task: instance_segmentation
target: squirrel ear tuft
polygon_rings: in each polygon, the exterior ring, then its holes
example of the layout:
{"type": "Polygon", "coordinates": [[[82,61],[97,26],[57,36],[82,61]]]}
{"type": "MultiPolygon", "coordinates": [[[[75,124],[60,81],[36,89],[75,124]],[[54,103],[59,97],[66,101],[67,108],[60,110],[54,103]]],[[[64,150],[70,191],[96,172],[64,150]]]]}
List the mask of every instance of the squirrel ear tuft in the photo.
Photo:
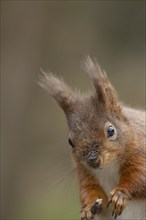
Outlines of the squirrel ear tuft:
{"type": "Polygon", "coordinates": [[[115,90],[108,79],[108,78],[105,72],[101,68],[95,59],[94,61],[88,56],[87,56],[84,62],[84,68],[87,73],[89,76],[95,88],[96,92],[96,97],[94,98],[97,98],[98,104],[103,106],[105,110],[112,110],[110,111],[115,112],[118,114],[120,113],[121,109],[117,95],[116,91],[115,90]]]}
{"type": "Polygon", "coordinates": [[[71,110],[71,109],[73,105],[73,100],[74,100],[72,91],[69,87],[63,80],[63,79],[57,77],[51,73],[47,73],[42,70],[41,71],[42,74],[39,76],[39,80],[38,84],[43,88],[51,95],[54,97],[60,106],[64,111],[66,113],[71,110]]]}

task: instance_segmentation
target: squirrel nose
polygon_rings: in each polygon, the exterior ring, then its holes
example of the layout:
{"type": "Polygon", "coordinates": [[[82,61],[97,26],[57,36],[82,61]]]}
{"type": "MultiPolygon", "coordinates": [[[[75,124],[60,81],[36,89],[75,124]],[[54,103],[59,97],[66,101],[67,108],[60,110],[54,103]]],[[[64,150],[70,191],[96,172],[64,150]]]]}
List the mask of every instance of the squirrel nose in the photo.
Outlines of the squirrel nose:
{"type": "Polygon", "coordinates": [[[87,163],[90,165],[94,165],[95,161],[96,163],[97,153],[94,151],[95,150],[91,151],[87,154],[86,159],[87,163]]]}

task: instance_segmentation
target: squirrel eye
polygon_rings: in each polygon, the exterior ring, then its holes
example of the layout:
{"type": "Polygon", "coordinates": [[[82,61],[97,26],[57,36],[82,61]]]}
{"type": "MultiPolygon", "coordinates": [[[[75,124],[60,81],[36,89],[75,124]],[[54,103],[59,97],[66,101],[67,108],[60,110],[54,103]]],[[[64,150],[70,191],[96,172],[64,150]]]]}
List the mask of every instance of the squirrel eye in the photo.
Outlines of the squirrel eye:
{"type": "Polygon", "coordinates": [[[68,141],[69,145],[73,148],[75,147],[71,139],[69,137],[68,141]]]}
{"type": "Polygon", "coordinates": [[[117,137],[117,130],[116,129],[111,123],[107,122],[105,126],[105,131],[106,137],[110,140],[115,140],[117,137]]]}
{"type": "Polygon", "coordinates": [[[115,130],[113,126],[111,125],[110,124],[107,128],[107,131],[108,137],[112,137],[115,133],[115,130]]]}

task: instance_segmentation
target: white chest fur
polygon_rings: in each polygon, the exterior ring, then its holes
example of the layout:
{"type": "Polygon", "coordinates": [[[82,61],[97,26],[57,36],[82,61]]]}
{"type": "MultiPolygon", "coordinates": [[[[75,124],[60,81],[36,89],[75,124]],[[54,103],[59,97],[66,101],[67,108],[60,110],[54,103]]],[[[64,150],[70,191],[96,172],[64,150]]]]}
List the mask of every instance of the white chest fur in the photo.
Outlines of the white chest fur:
{"type": "Polygon", "coordinates": [[[101,169],[92,170],[92,171],[96,177],[97,177],[98,181],[106,193],[107,195],[108,196],[110,192],[114,189],[117,184],[118,184],[119,180],[118,168],[119,168],[117,164],[115,163],[112,164],[108,167],[101,169]]]}

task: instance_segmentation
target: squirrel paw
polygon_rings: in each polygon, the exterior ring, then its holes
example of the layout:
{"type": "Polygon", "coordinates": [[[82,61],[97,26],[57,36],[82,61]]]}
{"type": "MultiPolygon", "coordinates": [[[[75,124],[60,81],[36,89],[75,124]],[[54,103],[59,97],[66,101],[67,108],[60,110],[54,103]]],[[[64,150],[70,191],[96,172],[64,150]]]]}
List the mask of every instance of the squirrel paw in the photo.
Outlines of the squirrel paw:
{"type": "Polygon", "coordinates": [[[113,217],[114,215],[115,220],[119,214],[120,216],[123,210],[127,204],[128,200],[128,197],[123,190],[114,190],[110,193],[110,197],[107,205],[108,207],[111,203],[113,211],[112,214],[113,217]]]}
{"type": "Polygon", "coordinates": [[[94,215],[100,213],[102,209],[102,199],[97,199],[95,203],[91,208],[91,213],[94,215]]]}
{"type": "Polygon", "coordinates": [[[92,220],[94,217],[90,210],[90,207],[86,207],[82,209],[81,212],[80,220],[92,220]]]}
{"type": "Polygon", "coordinates": [[[97,199],[95,203],[91,207],[87,206],[82,209],[81,214],[81,220],[93,220],[95,215],[101,212],[102,208],[102,199],[97,199]]]}

